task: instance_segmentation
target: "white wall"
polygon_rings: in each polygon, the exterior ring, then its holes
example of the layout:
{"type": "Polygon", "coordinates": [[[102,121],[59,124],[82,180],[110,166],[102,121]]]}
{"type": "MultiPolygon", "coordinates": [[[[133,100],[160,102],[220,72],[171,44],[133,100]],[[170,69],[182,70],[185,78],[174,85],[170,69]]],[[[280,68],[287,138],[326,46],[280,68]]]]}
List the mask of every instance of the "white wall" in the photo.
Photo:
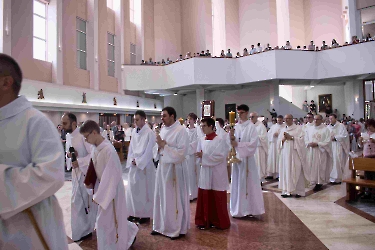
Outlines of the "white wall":
{"type": "Polygon", "coordinates": [[[319,97],[317,96],[324,94],[332,94],[332,110],[337,109],[340,116],[344,113],[346,112],[346,101],[344,97],[345,95],[344,87],[343,85],[341,86],[315,86],[315,87],[311,89],[306,91],[307,95],[307,98],[309,105],[311,100],[315,100],[314,101],[317,106],[317,112],[319,109],[318,105],[319,101],[319,97]]]}
{"type": "Polygon", "coordinates": [[[215,100],[215,116],[218,118],[225,118],[225,104],[231,104],[235,103],[236,105],[245,104],[249,106],[250,112],[254,111],[259,113],[260,116],[269,116],[268,110],[270,105],[270,95],[269,84],[264,86],[245,89],[241,89],[229,91],[215,91],[207,94],[207,100],[215,100]]]}
{"type": "Polygon", "coordinates": [[[182,97],[183,101],[182,117],[185,118],[186,118],[189,113],[193,113],[197,114],[198,117],[200,115],[198,114],[197,113],[197,102],[196,93],[191,93],[193,94],[188,94],[182,97]]]}

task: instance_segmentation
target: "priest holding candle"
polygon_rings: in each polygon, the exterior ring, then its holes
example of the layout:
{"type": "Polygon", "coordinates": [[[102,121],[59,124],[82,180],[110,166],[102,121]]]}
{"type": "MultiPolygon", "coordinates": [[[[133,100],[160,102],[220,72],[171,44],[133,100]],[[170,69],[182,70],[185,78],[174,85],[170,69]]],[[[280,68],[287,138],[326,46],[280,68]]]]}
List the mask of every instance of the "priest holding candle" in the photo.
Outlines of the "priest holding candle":
{"type": "MultiPolygon", "coordinates": [[[[264,204],[261,186],[259,180],[259,173],[255,161],[254,155],[258,145],[258,135],[254,124],[248,119],[249,115],[249,107],[244,104],[237,106],[237,110],[239,117],[239,122],[235,127],[235,129],[231,128],[231,143],[237,152],[237,156],[240,162],[234,163],[233,162],[231,180],[232,178],[232,184],[230,200],[230,212],[233,217],[241,217],[259,215],[265,213],[264,204]]],[[[230,113],[230,122],[232,126],[234,123],[234,115],[230,113]]]]}

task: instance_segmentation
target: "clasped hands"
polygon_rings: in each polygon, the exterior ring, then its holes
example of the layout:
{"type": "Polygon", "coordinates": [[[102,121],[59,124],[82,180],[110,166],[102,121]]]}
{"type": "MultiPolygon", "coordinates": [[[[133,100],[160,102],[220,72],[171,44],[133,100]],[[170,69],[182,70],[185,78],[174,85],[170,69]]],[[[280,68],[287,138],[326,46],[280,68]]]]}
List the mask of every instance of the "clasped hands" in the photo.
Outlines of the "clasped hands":
{"type": "Polygon", "coordinates": [[[197,158],[202,158],[203,152],[202,154],[202,150],[201,152],[196,152],[195,155],[197,158]]]}
{"type": "Polygon", "coordinates": [[[156,142],[158,145],[159,150],[163,148],[165,148],[163,147],[167,144],[166,143],[165,141],[161,139],[160,135],[157,135],[156,140],[156,142]]]}
{"type": "Polygon", "coordinates": [[[293,135],[292,137],[289,133],[285,132],[284,131],[284,136],[282,140],[283,144],[286,140],[293,140],[293,135]]]}
{"type": "Polygon", "coordinates": [[[313,147],[311,148],[318,147],[318,143],[312,142],[308,144],[307,147],[313,147]]]}
{"type": "MultiPolygon", "coordinates": [[[[73,169],[79,168],[79,166],[78,161],[72,161],[71,164],[73,169]]],[[[69,151],[67,154],[68,158],[70,158],[71,160],[72,156],[70,152],[69,151]]],[[[78,154],[76,150],[75,153],[77,160],[78,158],[78,154]]]]}

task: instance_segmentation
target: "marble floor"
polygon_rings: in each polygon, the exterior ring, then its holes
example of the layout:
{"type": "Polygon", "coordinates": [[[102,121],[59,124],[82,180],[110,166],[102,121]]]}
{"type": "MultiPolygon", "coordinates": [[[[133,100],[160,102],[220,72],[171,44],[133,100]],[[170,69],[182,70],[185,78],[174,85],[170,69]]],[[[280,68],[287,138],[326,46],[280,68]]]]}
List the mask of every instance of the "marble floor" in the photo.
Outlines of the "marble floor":
{"type": "MultiPolygon", "coordinates": [[[[191,213],[190,229],[186,237],[173,241],[161,236],[151,236],[150,233],[152,228],[152,224],[141,225],[137,240],[132,249],[163,249],[167,247],[171,249],[287,249],[335,249],[339,250],[352,249],[375,249],[375,223],[370,221],[335,203],[345,195],[345,184],[338,186],[327,185],[324,190],[317,193],[307,192],[307,196],[299,199],[283,199],[277,189],[274,182],[263,186],[266,191],[263,192],[266,210],[265,214],[257,218],[237,219],[231,218],[231,228],[225,231],[214,229],[202,231],[194,227],[194,219],[196,202],[190,203],[191,213]]],[[[64,185],[56,195],[62,207],[67,236],[71,238],[70,212],[71,181],[66,181],[64,185]]],[[[78,243],[69,243],[69,249],[96,249],[96,239],[93,237],[78,243]]],[[[126,172],[122,176],[126,181],[126,172]]]]}

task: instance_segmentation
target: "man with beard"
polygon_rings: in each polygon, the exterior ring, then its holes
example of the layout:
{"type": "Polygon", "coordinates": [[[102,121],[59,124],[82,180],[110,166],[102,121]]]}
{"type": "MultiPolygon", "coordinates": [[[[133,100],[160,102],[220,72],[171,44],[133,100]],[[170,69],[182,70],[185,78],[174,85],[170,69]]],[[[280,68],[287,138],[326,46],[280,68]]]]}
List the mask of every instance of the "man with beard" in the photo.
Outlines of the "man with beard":
{"type": "Polygon", "coordinates": [[[83,136],[79,133],[79,129],[77,127],[77,117],[72,113],[67,113],[62,116],[61,121],[63,129],[67,132],[66,139],[66,157],[67,169],[73,168],[72,173],[72,183],[71,214],[72,240],[75,241],[79,241],[91,236],[94,229],[97,212],[97,205],[92,202],[92,196],[88,195],[84,183],[85,178],[91,158],[92,146],[86,142],[83,136]],[[72,154],[70,151],[70,147],[74,147],[76,160],[72,162],[72,154]]]}

